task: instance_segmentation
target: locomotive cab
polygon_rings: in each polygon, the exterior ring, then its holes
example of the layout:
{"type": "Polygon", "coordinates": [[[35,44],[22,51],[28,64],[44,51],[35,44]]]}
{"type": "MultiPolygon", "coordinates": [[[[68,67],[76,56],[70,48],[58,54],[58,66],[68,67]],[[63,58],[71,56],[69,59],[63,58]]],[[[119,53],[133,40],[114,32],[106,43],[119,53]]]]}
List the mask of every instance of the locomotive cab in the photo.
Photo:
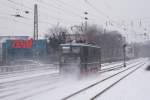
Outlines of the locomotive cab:
{"type": "Polygon", "coordinates": [[[60,57],[59,55],[60,73],[63,75],[70,75],[77,76],[86,75],[93,72],[93,73],[98,72],[98,69],[100,69],[101,62],[100,53],[100,48],[95,46],[83,44],[72,43],[74,44],[61,44],[60,47],[60,57]]]}

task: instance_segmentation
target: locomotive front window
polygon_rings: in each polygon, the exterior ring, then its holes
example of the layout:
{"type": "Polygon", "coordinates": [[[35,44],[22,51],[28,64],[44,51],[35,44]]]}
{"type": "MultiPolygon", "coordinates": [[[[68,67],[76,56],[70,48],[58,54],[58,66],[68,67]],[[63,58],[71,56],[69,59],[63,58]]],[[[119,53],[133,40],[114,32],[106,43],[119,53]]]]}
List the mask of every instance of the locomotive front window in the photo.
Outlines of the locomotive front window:
{"type": "Polygon", "coordinates": [[[79,63],[80,61],[80,54],[79,56],[80,52],[80,47],[70,46],[64,46],[62,47],[62,51],[61,62],[64,63],[79,63]]]}
{"type": "Polygon", "coordinates": [[[70,47],[62,47],[62,53],[70,53],[70,47]]]}
{"type": "Polygon", "coordinates": [[[66,46],[62,47],[62,53],[65,54],[71,54],[69,53],[75,54],[79,54],[80,52],[80,48],[79,47],[75,47],[71,46],[73,47],[68,46],[64,47],[66,46]]]}

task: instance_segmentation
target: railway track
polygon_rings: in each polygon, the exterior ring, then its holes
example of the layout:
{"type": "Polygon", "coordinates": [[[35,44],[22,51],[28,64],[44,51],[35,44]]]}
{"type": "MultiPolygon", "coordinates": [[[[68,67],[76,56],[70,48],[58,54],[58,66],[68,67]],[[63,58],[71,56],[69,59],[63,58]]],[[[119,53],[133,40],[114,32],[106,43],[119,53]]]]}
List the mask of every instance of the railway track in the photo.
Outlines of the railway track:
{"type": "MultiPolygon", "coordinates": [[[[31,78],[20,80],[11,81],[11,82],[0,83],[0,99],[9,100],[23,100],[39,94],[45,92],[53,90],[55,90],[55,88],[58,88],[57,85],[52,85],[52,83],[57,83],[57,81],[53,80],[52,79],[52,78],[55,79],[55,76],[58,77],[58,81],[59,79],[59,73],[58,75],[54,74],[56,75],[53,74],[52,76],[47,75],[43,77],[43,76],[31,78]],[[28,87],[26,88],[21,88],[25,86],[26,86],[28,87]],[[13,99],[17,97],[18,97],[18,99],[13,99]],[[32,91],[33,90],[35,91],[32,91]],[[25,93],[26,92],[28,93],[25,93]]],[[[129,64],[133,64],[131,63],[133,62],[129,63],[129,64]]],[[[102,81],[108,80],[106,79],[102,81]]],[[[91,87],[94,86],[93,84],[91,87]]],[[[107,77],[108,79],[110,78],[108,77],[107,77]]],[[[99,83],[94,83],[97,84],[99,83]]],[[[65,98],[64,100],[66,100],[65,98]]]]}
{"type": "MultiPolygon", "coordinates": [[[[52,69],[58,69],[58,67],[49,67],[51,66],[45,67],[43,67],[39,68],[41,67],[37,68],[26,68],[19,70],[15,70],[15,69],[12,71],[2,71],[2,69],[6,68],[4,69],[14,68],[12,67],[7,67],[3,66],[5,67],[0,67],[0,71],[1,69],[0,73],[0,77],[6,75],[12,75],[18,73],[18,74],[27,72],[32,71],[46,70],[52,70],[50,69],[54,70],[52,69]]],[[[21,67],[22,67],[22,66],[18,66],[21,67]]],[[[25,66],[23,66],[23,67],[24,67],[25,66]]]]}
{"type": "MultiPolygon", "coordinates": [[[[123,61],[120,61],[118,62],[106,63],[105,65],[105,63],[101,65],[102,68],[106,68],[106,66],[115,65],[116,66],[124,64],[123,63],[123,61]]],[[[139,61],[144,58],[137,58],[139,59],[134,59],[132,60],[126,61],[127,65],[129,63],[133,63],[138,61],[139,60],[139,61]]]]}
{"type": "MultiPolygon", "coordinates": [[[[102,68],[99,72],[102,73],[111,71],[116,70],[118,70],[124,67],[124,65],[122,64],[118,64],[112,67],[107,68],[103,67],[102,68]]],[[[136,61],[130,61],[126,63],[127,66],[131,64],[133,64],[139,61],[137,60],[138,61],[134,60],[136,61]]]]}
{"type": "Polygon", "coordinates": [[[89,100],[94,100],[107,91],[112,87],[114,86],[122,80],[137,70],[145,64],[144,62],[139,62],[141,63],[138,63],[130,67],[125,69],[110,76],[104,79],[90,85],[82,89],[67,96],[61,99],[64,100],[80,100],[80,99],[82,100],[87,100],[91,99],[89,100]],[[98,90],[98,92],[96,91],[96,94],[93,94],[91,97],[84,99],[83,98],[81,99],[80,96],[83,97],[88,97],[88,95],[85,95],[88,93],[89,94],[95,93],[94,90],[95,89],[97,90],[96,87],[100,87],[101,85],[102,84],[103,84],[109,80],[119,76],[120,75],[124,73],[125,73],[127,74],[120,76],[122,77],[118,79],[114,82],[110,82],[112,83],[110,84],[106,87],[105,88],[103,87],[102,89],[98,90]],[[90,91],[93,90],[92,92],[90,91]]]}
{"type": "MultiPolygon", "coordinates": [[[[9,77],[13,77],[11,76],[16,77],[18,76],[18,74],[31,72],[32,73],[37,72],[35,71],[39,71],[42,70],[40,71],[49,70],[58,70],[58,68],[56,67],[46,67],[44,68],[30,69],[27,70],[17,71],[10,72],[0,73],[0,79],[6,78],[9,77]]],[[[113,62],[115,63],[105,64],[107,65],[102,65],[102,67],[103,69],[101,70],[105,71],[109,71],[110,69],[110,71],[114,68],[115,69],[123,67],[122,63],[121,63],[117,64],[118,62],[113,62]],[[105,66],[108,66],[113,64],[116,64],[118,65],[113,65],[113,67],[105,68],[105,66]]],[[[134,63],[135,63],[136,59],[135,61],[128,61],[127,64],[134,63]]]]}
{"type": "MultiPolygon", "coordinates": [[[[18,78],[19,75],[19,77],[23,76],[21,77],[26,76],[28,76],[30,78],[29,74],[30,75],[34,77],[38,76],[42,76],[47,75],[54,74],[52,75],[59,74],[58,70],[44,69],[40,69],[42,70],[34,70],[30,71],[32,70],[28,71],[23,71],[14,73],[4,74],[0,74],[0,83],[2,83],[1,79],[2,80],[4,80],[10,78],[8,79],[13,78],[14,80],[14,78],[18,78]],[[41,75],[37,75],[40,73],[41,73],[41,75]],[[49,71],[49,72],[48,73],[48,71],[49,71]],[[43,73],[43,74],[42,75],[42,73],[43,73]]],[[[24,79],[24,78],[23,77],[23,79],[24,79]]],[[[19,79],[17,79],[17,80],[18,80],[19,79]]],[[[12,81],[13,81],[13,80],[12,79],[12,81]]]]}
{"type": "MultiPolygon", "coordinates": [[[[32,90],[30,89],[36,90],[36,89],[48,87],[52,89],[53,88],[54,88],[53,84],[57,83],[59,80],[60,79],[59,74],[55,74],[51,75],[46,75],[34,77],[20,80],[16,80],[9,82],[0,83],[0,99],[4,99],[10,96],[10,97],[19,93],[22,93],[26,91],[27,92],[32,90]],[[23,88],[26,87],[28,88],[23,88]]],[[[44,90],[46,90],[45,88],[44,90]]]]}
{"type": "MultiPolygon", "coordinates": [[[[90,99],[91,100],[95,100],[96,99],[101,95],[106,92],[111,88],[124,79],[136,71],[140,68],[142,67],[140,66],[131,71],[127,74],[112,84],[106,88],[102,91],[97,94],[90,99]]],[[[146,63],[142,64],[143,65],[146,63]]]]}

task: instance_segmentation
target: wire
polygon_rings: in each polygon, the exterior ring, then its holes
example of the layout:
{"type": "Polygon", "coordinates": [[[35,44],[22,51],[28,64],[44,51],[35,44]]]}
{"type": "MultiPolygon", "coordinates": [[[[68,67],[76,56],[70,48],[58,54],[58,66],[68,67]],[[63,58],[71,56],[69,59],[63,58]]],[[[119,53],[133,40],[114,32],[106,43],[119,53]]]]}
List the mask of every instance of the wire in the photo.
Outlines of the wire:
{"type": "Polygon", "coordinates": [[[74,17],[75,16],[81,18],[84,18],[80,16],[82,15],[80,15],[68,10],[60,8],[61,7],[53,6],[55,5],[48,2],[46,2],[42,0],[42,1],[39,2],[42,3],[48,7],[52,7],[58,10],[60,10],[65,13],[70,15],[74,17]],[[73,15],[74,15],[74,16],[73,16],[73,15]]]}
{"type": "Polygon", "coordinates": [[[10,8],[16,10],[17,8],[13,6],[9,6],[5,4],[5,3],[1,1],[0,4],[1,5],[6,8],[10,8]]]}
{"type": "Polygon", "coordinates": [[[6,0],[9,1],[11,3],[16,4],[14,5],[19,5],[21,7],[27,8],[31,10],[31,11],[33,10],[29,7],[23,4],[18,3],[12,0],[6,0]]]}
{"type": "MultiPolygon", "coordinates": [[[[44,11],[40,12],[47,16],[53,19],[56,19],[58,21],[59,20],[60,21],[61,19],[61,23],[64,19],[63,17],[63,19],[59,18],[56,17],[51,15],[48,13],[44,11]]],[[[7,0],[10,2],[16,5],[21,6],[27,7],[29,9],[33,9],[31,8],[30,8],[22,4],[22,5],[18,3],[11,0],[7,0]]],[[[48,4],[50,4],[45,2],[43,3],[46,5],[48,6],[46,7],[49,7],[53,5],[47,5],[48,4]]],[[[54,9],[61,9],[62,11],[62,9],[54,6],[52,6],[56,8],[54,9]]],[[[68,23],[68,18],[67,21],[68,23]]],[[[45,16],[44,15],[44,17],[45,17],[45,16]]],[[[71,22],[72,22],[72,21],[71,20],[71,22]]]]}
{"type": "MultiPolygon", "coordinates": [[[[47,18],[49,17],[58,21],[62,20],[60,21],[64,22],[63,20],[66,18],[60,18],[59,16],[59,18],[50,14],[50,13],[46,11],[44,11],[48,9],[44,6],[45,8],[45,9],[40,11],[40,9],[39,12],[40,12],[39,15],[40,13],[44,14],[40,16],[42,16],[44,17],[47,18]],[[45,15],[47,16],[43,16],[44,15],[45,15]]],[[[47,4],[49,3],[47,3],[45,1],[44,5],[48,5],[47,6],[48,8],[51,6],[47,4]]],[[[68,19],[68,18],[65,20],[65,22],[73,22],[69,20],[68,19]]],[[[37,4],[41,5],[41,1],[37,4]]],[[[71,16],[67,16],[69,17],[71,16]]]]}
{"type": "Polygon", "coordinates": [[[84,0],[87,5],[88,5],[101,15],[104,15],[102,16],[109,19],[109,15],[108,17],[105,13],[98,9],[94,6],[87,0],[84,0]]]}
{"type": "Polygon", "coordinates": [[[84,0],[87,5],[88,5],[101,15],[103,15],[104,18],[105,16],[105,18],[110,20],[108,21],[111,26],[114,26],[114,22],[116,25],[115,26],[119,28],[120,28],[118,25],[118,23],[112,19],[106,14],[100,10],[98,9],[94,6],[87,0],[84,0]],[[112,22],[113,22],[113,23],[112,24],[112,22]]]}
{"type": "Polygon", "coordinates": [[[64,5],[64,7],[68,7],[66,6],[70,7],[70,10],[72,10],[76,12],[76,13],[80,13],[79,12],[81,9],[75,7],[70,5],[69,4],[65,2],[60,0],[55,0],[62,5],[64,5]],[[74,9],[75,10],[72,9],[73,7],[74,9]]]}
{"type": "MultiPolygon", "coordinates": [[[[75,11],[79,12],[81,9],[75,7],[70,5],[67,3],[61,0],[55,0],[58,2],[62,5],[64,5],[66,8],[67,6],[71,8],[70,9],[74,8],[75,10],[75,11]]],[[[89,14],[93,16],[92,17],[98,18],[95,16],[97,15],[95,15],[92,13],[89,14]]],[[[91,19],[90,17],[90,20],[93,20],[93,18],[91,19]]],[[[83,13],[83,12],[82,11],[82,13],[83,13]]],[[[89,17],[88,16],[88,18],[89,18],[89,17]]],[[[83,19],[84,19],[84,18],[83,17],[83,19]]]]}
{"type": "MultiPolygon", "coordinates": [[[[58,22],[58,20],[61,21],[59,20],[63,21],[64,19],[65,18],[61,19],[63,18],[58,18],[54,16],[53,16],[47,12],[45,11],[41,11],[41,13],[44,13],[42,14],[47,15],[45,16],[44,17],[48,16],[47,17],[53,18],[51,19],[56,19],[58,22]]],[[[26,8],[27,7],[29,9],[33,9],[23,4],[21,4],[11,0],[7,0],[10,2],[16,5],[25,7],[26,8]]],[[[43,2],[45,6],[46,4],[48,8],[49,7],[53,5],[48,5],[51,3],[43,2]]],[[[53,8],[57,9],[61,10],[60,9],[64,11],[64,10],[59,7],[53,6],[53,8]]],[[[66,4],[65,5],[67,4],[61,1],[57,0],[59,2],[62,4],[66,4]]],[[[80,16],[79,16],[77,17],[84,18],[80,16]]],[[[68,22],[68,18],[66,21],[68,22]]],[[[92,7],[96,8],[93,6],[92,6],[92,7]]],[[[70,14],[72,15],[71,12],[70,14]]],[[[41,1],[40,0],[40,2],[41,2],[41,1]]],[[[97,10],[98,12],[98,9],[97,10]]],[[[99,10],[99,12],[100,12],[100,11],[99,10]]],[[[72,22],[72,21],[71,20],[71,22],[72,22]]]]}
{"type": "Polygon", "coordinates": [[[15,19],[11,19],[7,17],[1,16],[0,15],[0,20],[9,20],[19,23],[25,24],[29,26],[29,25],[33,25],[31,24],[19,21],[15,19]]]}

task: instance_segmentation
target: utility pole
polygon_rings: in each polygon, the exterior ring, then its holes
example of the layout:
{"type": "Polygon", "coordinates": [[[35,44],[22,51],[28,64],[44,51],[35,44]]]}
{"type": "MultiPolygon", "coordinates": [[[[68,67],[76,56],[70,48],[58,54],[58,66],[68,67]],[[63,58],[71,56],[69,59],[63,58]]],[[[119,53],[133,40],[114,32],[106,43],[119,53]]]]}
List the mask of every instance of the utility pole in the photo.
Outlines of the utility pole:
{"type": "Polygon", "coordinates": [[[38,7],[36,3],[34,6],[34,31],[33,38],[34,40],[38,40],[38,7]]]}
{"type": "Polygon", "coordinates": [[[37,47],[38,33],[38,5],[36,4],[34,4],[34,29],[33,40],[35,40],[35,48],[33,48],[33,57],[36,61],[39,56],[38,48],[37,47]]]}
{"type": "Polygon", "coordinates": [[[123,61],[123,66],[126,67],[126,46],[128,45],[124,44],[123,47],[123,57],[124,63],[123,61]]]}

